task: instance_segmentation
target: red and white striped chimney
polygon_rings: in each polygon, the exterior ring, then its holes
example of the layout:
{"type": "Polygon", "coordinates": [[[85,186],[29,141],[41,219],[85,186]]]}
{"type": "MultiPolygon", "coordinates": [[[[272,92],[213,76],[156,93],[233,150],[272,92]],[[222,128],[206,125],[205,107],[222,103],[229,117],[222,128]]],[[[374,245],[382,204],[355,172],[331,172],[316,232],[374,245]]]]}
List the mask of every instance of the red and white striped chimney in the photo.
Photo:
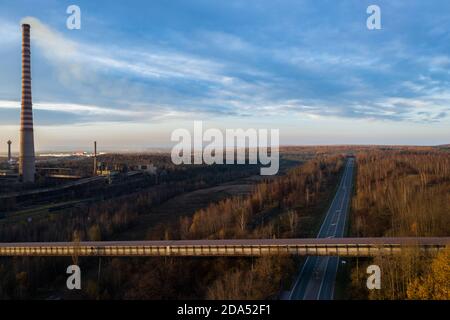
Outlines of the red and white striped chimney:
{"type": "Polygon", "coordinates": [[[31,76],[31,63],[30,58],[31,54],[30,47],[30,24],[22,24],[22,92],[21,115],[20,140],[19,172],[23,182],[34,182],[35,178],[35,160],[34,143],[33,124],[32,101],[31,76]]]}

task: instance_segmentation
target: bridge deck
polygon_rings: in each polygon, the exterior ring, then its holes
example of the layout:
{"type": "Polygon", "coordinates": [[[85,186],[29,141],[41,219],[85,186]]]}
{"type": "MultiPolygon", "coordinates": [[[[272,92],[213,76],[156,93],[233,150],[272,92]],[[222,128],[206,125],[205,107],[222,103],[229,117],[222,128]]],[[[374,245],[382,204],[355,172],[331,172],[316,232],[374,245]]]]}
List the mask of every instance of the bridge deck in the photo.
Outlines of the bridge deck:
{"type": "Polygon", "coordinates": [[[382,254],[395,254],[407,247],[418,247],[423,250],[437,251],[450,244],[450,237],[442,237],[440,238],[319,238],[297,239],[249,239],[215,240],[183,240],[161,241],[110,241],[88,242],[43,242],[21,243],[0,243],[0,256],[71,256],[75,255],[82,256],[250,256],[273,255],[283,255],[366,256],[372,256],[382,254]]]}

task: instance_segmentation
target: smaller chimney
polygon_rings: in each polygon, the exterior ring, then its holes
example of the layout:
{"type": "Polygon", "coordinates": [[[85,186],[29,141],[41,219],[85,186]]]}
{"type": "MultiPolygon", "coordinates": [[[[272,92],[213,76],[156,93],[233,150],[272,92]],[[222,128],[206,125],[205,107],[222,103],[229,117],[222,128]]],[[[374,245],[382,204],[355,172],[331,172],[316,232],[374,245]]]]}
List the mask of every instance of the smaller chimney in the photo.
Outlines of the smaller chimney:
{"type": "Polygon", "coordinates": [[[93,175],[96,176],[97,174],[97,143],[98,142],[94,141],[94,162],[93,175]]]}
{"type": "Polygon", "coordinates": [[[12,161],[11,150],[11,146],[12,142],[10,140],[7,142],[8,146],[8,162],[11,162],[12,161]]]}

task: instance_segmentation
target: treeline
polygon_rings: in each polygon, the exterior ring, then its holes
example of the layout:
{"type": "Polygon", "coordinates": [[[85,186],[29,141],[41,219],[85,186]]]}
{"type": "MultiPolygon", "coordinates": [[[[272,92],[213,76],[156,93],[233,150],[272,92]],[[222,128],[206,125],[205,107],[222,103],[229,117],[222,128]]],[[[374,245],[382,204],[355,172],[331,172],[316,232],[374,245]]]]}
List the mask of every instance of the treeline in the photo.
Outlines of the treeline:
{"type": "Polygon", "coordinates": [[[449,154],[438,152],[370,152],[357,156],[357,170],[356,193],[353,202],[354,233],[359,236],[448,236],[450,232],[450,160],[449,154]]]}
{"type": "MultiPolygon", "coordinates": [[[[352,232],[354,236],[368,237],[373,236],[437,236],[450,236],[450,157],[447,153],[436,150],[408,150],[392,151],[367,152],[357,155],[357,169],[356,194],[353,200],[352,213],[352,232]]],[[[355,267],[352,273],[352,298],[388,299],[450,298],[450,273],[447,259],[447,269],[443,268],[437,273],[438,267],[432,267],[443,259],[441,254],[437,257],[415,250],[409,250],[399,255],[391,257],[380,257],[364,262],[360,269],[355,267]],[[382,271],[382,289],[369,292],[365,289],[365,266],[373,263],[379,265],[382,271]],[[447,293],[436,295],[430,294],[428,290],[447,293]],[[434,277],[446,279],[433,283],[434,277]]]]}
{"type": "Polygon", "coordinates": [[[256,186],[255,191],[247,197],[234,197],[212,204],[208,207],[200,210],[188,221],[182,219],[180,228],[182,237],[192,239],[215,238],[264,237],[274,238],[278,237],[292,237],[298,235],[302,215],[308,215],[308,208],[314,208],[318,202],[324,200],[321,196],[328,185],[330,179],[336,176],[343,165],[343,159],[339,157],[324,157],[309,161],[302,166],[292,169],[284,176],[269,182],[264,182],[256,186]]]}

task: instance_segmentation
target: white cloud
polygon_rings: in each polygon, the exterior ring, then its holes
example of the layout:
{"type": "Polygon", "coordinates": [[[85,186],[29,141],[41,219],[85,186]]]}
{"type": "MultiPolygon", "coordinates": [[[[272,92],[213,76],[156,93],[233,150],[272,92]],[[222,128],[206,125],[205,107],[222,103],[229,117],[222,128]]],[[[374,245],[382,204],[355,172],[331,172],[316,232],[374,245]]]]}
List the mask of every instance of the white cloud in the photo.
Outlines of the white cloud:
{"type": "Polygon", "coordinates": [[[163,51],[154,48],[142,53],[142,48],[136,51],[112,47],[106,47],[99,45],[77,43],[64,37],[64,36],[33,17],[23,18],[22,23],[29,23],[32,28],[32,38],[49,60],[58,67],[62,79],[69,80],[68,73],[76,80],[97,79],[96,74],[100,72],[109,72],[113,70],[145,78],[185,78],[222,83],[228,81],[228,77],[221,73],[223,66],[215,62],[180,53],[163,51]]]}
{"type": "MultiPolygon", "coordinates": [[[[136,111],[115,109],[89,105],[85,105],[66,103],[57,103],[44,102],[40,103],[33,103],[33,109],[39,110],[59,112],[67,113],[86,116],[93,115],[105,115],[126,116],[130,117],[131,116],[138,117],[143,115],[136,111]]],[[[20,109],[21,105],[20,101],[0,100],[0,109],[20,109]]]]}
{"type": "MultiPolygon", "coordinates": [[[[73,41],[34,18],[28,17],[22,21],[31,24],[33,41],[52,64],[56,66],[61,81],[73,93],[92,103],[35,103],[35,109],[63,112],[79,115],[102,115],[121,120],[144,121],[151,118],[159,120],[216,115],[261,116],[288,116],[293,114],[317,119],[327,117],[403,120],[413,121],[427,117],[434,119],[448,111],[449,99],[441,89],[442,83],[427,78],[419,81],[401,81],[401,87],[416,98],[397,97],[381,84],[376,84],[359,72],[363,71],[376,72],[386,72],[392,67],[380,57],[372,54],[369,49],[360,49],[347,53],[340,51],[323,51],[306,47],[266,48],[254,45],[236,36],[218,32],[199,32],[200,39],[204,40],[204,47],[212,46],[251,55],[256,54],[271,62],[296,70],[286,75],[265,65],[238,66],[232,61],[209,55],[205,58],[180,51],[163,49],[157,47],[135,48],[122,48],[96,43],[83,43],[73,41]],[[329,74],[323,82],[330,87],[322,90],[317,83],[307,83],[310,76],[314,81],[325,72],[329,74]],[[327,90],[336,92],[337,99],[331,99],[327,90]],[[179,94],[176,80],[185,85],[179,94]],[[199,92],[191,92],[187,86],[197,87],[199,92]],[[346,75],[341,79],[334,76],[342,74],[345,69],[346,75]],[[107,109],[98,105],[114,106],[107,109]],[[292,92],[297,85],[299,92],[292,92]],[[296,80],[296,71],[301,81],[296,80]],[[247,76],[232,76],[237,73],[247,76]]],[[[439,66],[448,64],[448,56],[438,56],[429,63],[439,66]]],[[[0,101],[0,108],[19,107],[17,102],[0,101]]]]}
{"type": "MultiPolygon", "coordinates": [[[[88,122],[96,121],[100,121],[103,119],[109,119],[109,121],[113,121],[114,119],[127,120],[132,120],[136,122],[145,122],[151,120],[183,119],[185,120],[190,118],[195,119],[200,116],[207,117],[207,113],[200,111],[195,113],[182,111],[177,111],[178,108],[174,106],[164,105],[135,105],[134,108],[118,109],[110,108],[99,106],[68,103],[38,102],[33,102],[33,109],[36,110],[59,112],[81,116],[88,122]],[[101,118],[97,118],[94,116],[102,116],[101,118]],[[89,121],[88,117],[92,117],[89,121]]],[[[17,109],[18,114],[21,106],[20,101],[0,100],[0,109],[17,109]]]]}

